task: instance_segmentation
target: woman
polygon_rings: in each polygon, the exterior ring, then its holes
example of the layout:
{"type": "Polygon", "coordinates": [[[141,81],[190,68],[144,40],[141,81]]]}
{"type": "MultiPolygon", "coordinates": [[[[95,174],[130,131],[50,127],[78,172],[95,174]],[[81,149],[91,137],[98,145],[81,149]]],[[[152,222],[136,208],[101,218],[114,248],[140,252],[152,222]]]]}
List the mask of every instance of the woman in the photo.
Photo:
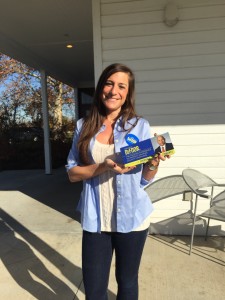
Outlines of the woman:
{"type": "Polygon", "coordinates": [[[112,64],[102,72],[97,85],[91,112],[86,118],[78,120],[72,147],[69,154],[67,167],[69,178],[71,182],[83,181],[83,190],[78,207],[81,213],[81,222],[83,230],[82,251],[82,268],[85,291],[87,300],[107,300],[107,291],[110,267],[113,253],[115,250],[116,268],[116,278],[118,286],[117,300],[138,300],[138,271],[142,253],[150,222],[149,218],[153,208],[149,198],[143,188],[147,184],[152,180],[157,171],[160,159],[165,160],[165,157],[158,156],[144,165],[139,165],[132,167],[125,167],[122,163],[120,152],[121,147],[127,146],[127,137],[134,136],[140,141],[150,138],[150,126],[146,120],[137,116],[134,106],[134,76],[132,72],[127,66],[120,64],[112,64]]]}

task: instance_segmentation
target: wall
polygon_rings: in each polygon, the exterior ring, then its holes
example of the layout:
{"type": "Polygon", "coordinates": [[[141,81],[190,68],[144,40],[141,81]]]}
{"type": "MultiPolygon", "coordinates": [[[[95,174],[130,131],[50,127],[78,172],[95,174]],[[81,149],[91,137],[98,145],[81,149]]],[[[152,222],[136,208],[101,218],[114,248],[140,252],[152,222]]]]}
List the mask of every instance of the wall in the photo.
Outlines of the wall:
{"type": "MultiPolygon", "coordinates": [[[[104,67],[114,62],[123,62],[133,69],[136,77],[136,105],[138,113],[149,120],[153,132],[161,133],[169,131],[177,153],[169,160],[161,164],[157,177],[162,177],[174,174],[181,174],[184,168],[194,168],[207,174],[220,183],[225,183],[225,63],[225,0],[180,0],[174,1],[179,7],[179,22],[173,27],[167,27],[163,22],[164,7],[168,1],[162,0],[137,1],[93,0],[95,60],[96,79],[104,67]]],[[[167,202],[163,201],[155,205],[152,222],[164,222],[162,227],[156,227],[162,232],[169,232],[164,223],[171,217],[181,215],[187,211],[190,203],[179,199],[174,199],[167,202]]],[[[208,203],[201,201],[199,207],[199,212],[209,207],[208,203]]],[[[172,227],[171,233],[180,233],[176,221],[172,227]]],[[[189,233],[190,226],[184,225],[181,233],[189,233]]]]}

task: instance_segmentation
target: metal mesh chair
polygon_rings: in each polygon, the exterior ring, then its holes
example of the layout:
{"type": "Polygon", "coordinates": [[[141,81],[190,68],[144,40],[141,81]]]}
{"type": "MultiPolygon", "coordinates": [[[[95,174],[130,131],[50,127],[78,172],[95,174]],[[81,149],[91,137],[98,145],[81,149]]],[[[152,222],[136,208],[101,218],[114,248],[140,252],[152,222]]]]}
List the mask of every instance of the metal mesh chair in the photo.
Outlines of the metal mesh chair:
{"type": "MultiPolygon", "coordinates": [[[[152,183],[151,183],[145,187],[145,190],[149,196],[153,204],[154,203],[164,199],[177,195],[182,195],[182,199],[186,198],[185,197],[185,193],[190,192],[192,192],[190,188],[185,182],[182,175],[174,175],[166,177],[157,180],[152,183]]],[[[191,216],[193,215],[192,212],[192,207],[191,210],[191,216]]],[[[189,213],[187,217],[190,217],[189,213]]],[[[191,208],[192,206],[192,201],[191,203],[191,208]]]]}
{"type": "Polygon", "coordinates": [[[210,204],[210,208],[199,215],[199,216],[203,217],[208,218],[208,221],[206,231],[206,238],[207,240],[208,231],[209,227],[210,219],[212,219],[220,221],[225,222],[225,190],[224,190],[213,198],[212,199],[210,204]]]}
{"type": "MultiPolygon", "coordinates": [[[[217,186],[225,186],[224,184],[219,184],[212,179],[208,176],[194,169],[188,169],[190,168],[183,170],[182,175],[184,180],[194,194],[196,195],[195,200],[194,214],[193,221],[193,225],[191,239],[190,249],[189,254],[191,254],[192,250],[194,236],[196,217],[197,207],[198,201],[198,197],[201,197],[207,199],[211,199],[211,204],[213,203],[213,199],[214,187],[217,186]],[[209,195],[208,190],[208,189],[205,188],[211,188],[211,191],[209,195]]],[[[211,216],[213,211],[214,210],[211,210],[211,216]]],[[[225,193],[225,192],[221,193],[221,194],[225,193]]],[[[203,216],[203,214],[200,215],[203,216]]],[[[209,221],[208,224],[209,226],[209,221]]]]}
{"type": "Polygon", "coordinates": [[[191,191],[190,187],[186,184],[182,176],[183,175],[173,175],[171,176],[165,177],[155,181],[155,182],[151,183],[145,187],[145,190],[149,196],[152,202],[153,203],[166,198],[176,195],[183,194],[187,192],[191,191]]]}

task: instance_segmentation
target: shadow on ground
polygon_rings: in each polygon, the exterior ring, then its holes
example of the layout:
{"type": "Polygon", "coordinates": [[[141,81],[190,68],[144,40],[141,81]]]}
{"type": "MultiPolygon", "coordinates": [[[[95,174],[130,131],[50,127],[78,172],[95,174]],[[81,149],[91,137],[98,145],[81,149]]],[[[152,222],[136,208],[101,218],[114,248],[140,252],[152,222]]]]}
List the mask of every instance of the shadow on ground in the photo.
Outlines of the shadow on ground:
{"type": "Polygon", "coordinates": [[[17,190],[48,206],[80,222],[80,215],[76,210],[77,204],[79,200],[82,187],[82,182],[73,183],[69,182],[68,176],[66,171],[64,167],[63,168],[53,169],[52,175],[45,175],[44,170],[4,171],[1,175],[0,190],[17,190]]]}
{"type": "MultiPolygon", "coordinates": [[[[219,252],[224,253],[225,249],[225,236],[212,236],[207,238],[207,240],[202,236],[195,237],[191,256],[192,254],[220,265],[225,266],[224,255],[218,255],[219,252]]],[[[189,254],[189,249],[191,238],[190,236],[183,236],[175,235],[177,236],[167,235],[149,235],[150,238],[155,240],[158,242],[168,246],[177,250],[184,253],[189,254]]]]}
{"type": "Polygon", "coordinates": [[[73,264],[42,240],[9,215],[4,210],[0,209],[0,255],[2,262],[12,277],[22,288],[26,290],[37,299],[62,299],[66,296],[70,297],[67,299],[77,299],[69,286],[46,268],[44,264],[35,254],[31,247],[33,247],[46,258],[56,267],[61,271],[61,272],[71,283],[79,288],[82,280],[82,276],[81,269],[73,264]],[[23,239],[19,238],[16,234],[17,232],[23,239]],[[35,276],[39,281],[33,278],[35,276]]]}
{"type": "MultiPolygon", "coordinates": [[[[76,293],[80,290],[84,293],[82,282],[82,273],[81,268],[75,265],[25,227],[2,209],[0,209],[0,257],[3,264],[17,284],[22,288],[26,290],[37,299],[41,300],[44,299],[48,300],[59,299],[69,299],[78,300],[76,293]],[[31,246],[55,266],[67,280],[77,287],[77,291],[75,293],[67,284],[46,268],[45,264],[37,257],[31,247],[31,246]]],[[[108,291],[109,295],[109,299],[114,300],[115,296],[112,292],[108,291]]]]}

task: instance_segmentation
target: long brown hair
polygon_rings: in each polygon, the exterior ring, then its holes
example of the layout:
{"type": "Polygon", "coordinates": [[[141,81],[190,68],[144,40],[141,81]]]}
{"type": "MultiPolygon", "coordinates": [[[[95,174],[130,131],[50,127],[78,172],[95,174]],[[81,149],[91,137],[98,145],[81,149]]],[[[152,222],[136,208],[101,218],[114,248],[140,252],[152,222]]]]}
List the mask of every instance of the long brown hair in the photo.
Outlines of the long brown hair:
{"type": "Polygon", "coordinates": [[[135,99],[134,95],[135,89],[135,80],[134,75],[130,68],[125,65],[119,63],[115,63],[108,66],[103,71],[98,81],[94,96],[91,110],[88,116],[84,118],[84,121],[80,137],[77,145],[81,161],[84,164],[89,164],[88,149],[91,138],[98,132],[102,125],[106,116],[106,111],[105,107],[102,102],[102,95],[103,89],[108,78],[115,73],[122,72],[128,74],[129,85],[127,97],[125,102],[121,108],[120,115],[118,116],[123,116],[122,121],[122,127],[124,131],[126,131],[125,126],[126,122],[134,117],[138,119],[137,115],[135,111],[135,99]]]}

